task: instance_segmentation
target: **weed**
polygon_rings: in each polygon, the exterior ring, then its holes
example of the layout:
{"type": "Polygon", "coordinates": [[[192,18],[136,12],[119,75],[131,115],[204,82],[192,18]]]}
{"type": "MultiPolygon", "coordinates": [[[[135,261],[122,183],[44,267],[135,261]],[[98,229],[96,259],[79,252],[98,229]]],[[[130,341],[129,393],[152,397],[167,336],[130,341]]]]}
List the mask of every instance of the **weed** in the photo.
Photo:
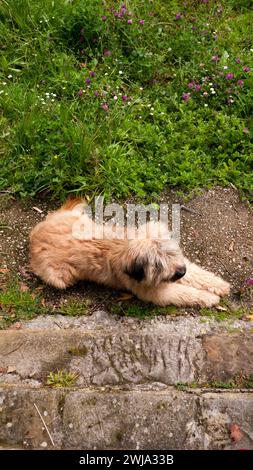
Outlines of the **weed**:
{"type": "Polygon", "coordinates": [[[54,372],[50,372],[47,377],[46,380],[46,385],[53,387],[51,388],[56,388],[71,387],[75,386],[77,378],[78,378],[78,374],[61,370],[60,371],[54,372]]]}
{"type": "Polygon", "coordinates": [[[231,389],[235,388],[235,384],[233,380],[230,380],[226,382],[222,381],[211,381],[208,385],[208,387],[212,388],[225,389],[231,389]]]}
{"type": "Polygon", "coordinates": [[[177,382],[175,386],[177,390],[184,391],[188,389],[188,388],[195,389],[199,387],[200,385],[196,382],[192,382],[188,383],[184,382],[177,382]]]}
{"type": "Polygon", "coordinates": [[[203,383],[204,382],[192,382],[186,383],[182,382],[178,382],[175,386],[177,390],[184,391],[188,389],[202,388],[225,389],[233,389],[244,388],[253,389],[253,375],[246,376],[242,374],[237,374],[227,381],[215,380],[203,383]]]}
{"type": "Polygon", "coordinates": [[[207,386],[211,388],[231,389],[232,388],[247,388],[252,389],[253,387],[253,375],[246,376],[242,374],[236,374],[233,378],[227,381],[211,381],[207,386]]]}
{"type": "Polygon", "coordinates": [[[66,303],[62,303],[58,309],[57,308],[57,313],[67,316],[79,316],[86,315],[88,312],[88,302],[81,302],[80,300],[76,299],[68,299],[66,303]]]}

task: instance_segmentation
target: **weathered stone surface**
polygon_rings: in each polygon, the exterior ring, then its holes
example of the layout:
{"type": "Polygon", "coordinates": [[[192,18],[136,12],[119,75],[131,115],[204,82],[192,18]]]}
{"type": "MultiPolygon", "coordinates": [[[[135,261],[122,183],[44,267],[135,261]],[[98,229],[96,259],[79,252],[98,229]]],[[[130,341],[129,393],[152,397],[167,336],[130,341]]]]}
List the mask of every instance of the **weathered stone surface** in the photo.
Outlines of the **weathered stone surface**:
{"type": "Polygon", "coordinates": [[[110,385],[139,384],[154,382],[160,382],[168,385],[180,382],[190,382],[195,381],[202,383],[208,380],[228,380],[238,373],[249,375],[253,373],[253,334],[248,332],[234,333],[216,332],[205,334],[189,332],[172,331],[169,325],[154,325],[137,332],[129,328],[96,331],[62,330],[9,330],[0,332],[0,382],[12,384],[17,383],[38,386],[45,383],[45,379],[49,372],[63,369],[76,372],[78,376],[77,385],[81,387],[110,385]]]}
{"type": "Polygon", "coordinates": [[[199,339],[173,334],[168,335],[165,331],[151,329],[149,333],[125,332],[90,332],[86,333],[77,331],[34,331],[28,330],[0,332],[0,367],[5,374],[0,379],[4,383],[30,379],[42,381],[49,372],[58,369],[66,369],[77,372],[79,376],[78,386],[97,385],[119,385],[125,383],[141,383],[153,381],[169,384],[181,381],[191,381],[195,379],[199,369],[202,367],[203,353],[199,339]]]}
{"type": "Polygon", "coordinates": [[[228,326],[240,331],[252,331],[252,322],[233,318],[220,322],[211,317],[194,317],[190,315],[187,310],[179,316],[172,316],[168,315],[146,318],[141,320],[137,318],[124,316],[113,315],[103,310],[95,310],[91,315],[75,316],[74,317],[57,314],[52,315],[39,315],[31,320],[21,322],[22,329],[43,330],[75,329],[85,331],[99,331],[103,330],[110,331],[130,331],[147,332],[154,329],[163,331],[164,330],[169,334],[180,334],[184,336],[197,336],[210,333],[219,332],[227,332],[228,326]]]}
{"type": "Polygon", "coordinates": [[[203,346],[206,356],[204,363],[204,369],[208,380],[221,380],[225,381],[233,377],[235,374],[240,373],[247,375],[253,374],[253,333],[235,333],[229,334],[221,333],[223,334],[203,335],[203,346]]]}
{"type": "Polygon", "coordinates": [[[68,351],[78,346],[81,335],[77,332],[67,331],[69,332],[53,331],[28,331],[30,332],[6,330],[8,331],[0,331],[0,366],[2,373],[7,372],[4,377],[2,375],[2,381],[7,381],[12,383],[24,379],[42,380],[50,371],[67,367],[72,357],[68,351]]]}
{"type": "Polygon", "coordinates": [[[133,390],[123,390],[118,387],[90,389],[68,390],[34,389],[10,386],[0,387],[0,448],[69,449],[146,449],[231,449],[240,448],[253,449],[253,393],[229,392],[204,392],[200,390],[190,392],[176,391],[171,387],[155,388],[134,385],[133,390]],[[240,428],[243,437],[238,443],[231,440],[231,424],[237,424],[240,428]],[[43,423],[34,404],[37,406],[45,422],[43,423]],[[45,427],[45,423],[53,440],[54,446],[45,427]]]}
{"type": "Polygon", "coordinates": [[[127,391],[108,391],[98,393],[90,391],[85,393],[77,391],[67,395],[64,409],[63,422],[64,436],[62,445],[66,448],[101,449],[180,449],[185,447],[186,430],[188,422],[192,420],[196,412],[196,397],[169,389],[157,392],[153,391],[145,391],[141,390],[127,391]]]}
{"type": "Polygon", "coordinates": [[[202,398],[200,405],[201,413],[199,416],[199,423],[203,430],[203,449],[236,449],[240,448],[253,449],[253,393],[236,393],[232,392],[216,393],[205,393],[202,398]],[[231,424],[238,424],[243,436],[241,440],[236,443],[231,440],[231,424]]]}
{"type": "Polygon", "coordinates": [[[20,446],[27,448],[48,449],[53,447],[52,443],[36,408],[36,405],[50,431],[50,433],[56,448],[60,448],[62,439],[61,416],[61,403],[62,392],[58,392],[51,390],[27,390],[20,388],[5,388],[0,388],[0,443],[7,447],[7,445],[20,446]]]}

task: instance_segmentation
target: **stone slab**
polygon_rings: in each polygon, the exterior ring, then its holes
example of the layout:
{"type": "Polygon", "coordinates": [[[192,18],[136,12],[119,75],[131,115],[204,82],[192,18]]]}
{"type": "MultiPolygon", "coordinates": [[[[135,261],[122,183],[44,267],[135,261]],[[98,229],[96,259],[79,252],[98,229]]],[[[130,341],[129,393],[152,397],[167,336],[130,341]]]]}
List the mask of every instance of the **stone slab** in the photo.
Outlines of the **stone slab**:
{"type": "Polygon", "coordinates": [[[33,389],[11,386],[0,387],[0,448],[49,449],[121,449],[136,450],[169,449],[173,450],[180,449],[192,450],[197,449],[233,449],[240,448],[253,449],[253,393],[231,392],[178,391],[172,387],[154,388],[136,386],[131,390],[123,390],[117,387],[70,390],[33,389]],[[231,437],[231,427],[234,423],[240,427],[242,437],[240,442],[234,442],[231,437]],[[43,423],[37,409],[45,421],[43,423]]]}

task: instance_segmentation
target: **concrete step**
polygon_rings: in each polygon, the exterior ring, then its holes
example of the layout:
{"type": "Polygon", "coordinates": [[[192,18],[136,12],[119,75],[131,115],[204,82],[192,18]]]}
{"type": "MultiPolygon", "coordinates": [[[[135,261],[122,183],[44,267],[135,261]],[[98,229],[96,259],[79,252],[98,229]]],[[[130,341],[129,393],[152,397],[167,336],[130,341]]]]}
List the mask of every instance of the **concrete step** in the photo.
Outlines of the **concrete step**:
{"type": "Polygon", "coordinates": [[[111,326],[102,325],[99,329],[66,328],[50,329],[31,329],[34,323],[27,325],[23,329],[0,331],[0,383],[19,384],[37,387],[44,385],[49,373],[58,370],[74,372],[78,375],[76,386],[81,387],[100,386],[111,385],[146,384],[157,382],[167,385],[174,385],[180,382],[201,384],[214,381],[228,381],[238,374],[249,376],[253,373],[253,339],[251,322],[235,322],[229,325],[217,322],[204,322],[195,318],[179,318],[174,320],[124,323],[111,326]]]}
{"type": "Polygon", "coordinates": [[[0,388],[0,447],[5,448],[46,449],[146,449],[253,449],[253,392],[206,392],[202,390],[177,391],[171,387],[154,385],[150,386],[135,386],[128,390],[124,390],[119,387],[90,388],[74,390],[67,389],[55,390],[42,388],[35,389],[19,386],[5,386],[0,388]],[[233,442],[231,431],[235,423],[240,429],[240,438],[233,442]]]}

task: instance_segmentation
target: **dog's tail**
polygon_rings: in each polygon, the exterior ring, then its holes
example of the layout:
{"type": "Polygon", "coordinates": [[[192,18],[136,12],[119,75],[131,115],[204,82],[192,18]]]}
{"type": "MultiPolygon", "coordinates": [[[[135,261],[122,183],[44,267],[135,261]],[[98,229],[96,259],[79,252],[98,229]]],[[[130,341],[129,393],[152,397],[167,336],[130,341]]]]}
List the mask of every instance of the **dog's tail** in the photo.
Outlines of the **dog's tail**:
{"type": "Polygon", "coordinates": [[[87,205],[87,201],[83,198],[79,197],[69,197],[64,204],[63,204],[59,210],[64,210],[62,211],[71,210],[77,206],[77,205],[81,204],[84,205],[82,206],[87,205]]]}

